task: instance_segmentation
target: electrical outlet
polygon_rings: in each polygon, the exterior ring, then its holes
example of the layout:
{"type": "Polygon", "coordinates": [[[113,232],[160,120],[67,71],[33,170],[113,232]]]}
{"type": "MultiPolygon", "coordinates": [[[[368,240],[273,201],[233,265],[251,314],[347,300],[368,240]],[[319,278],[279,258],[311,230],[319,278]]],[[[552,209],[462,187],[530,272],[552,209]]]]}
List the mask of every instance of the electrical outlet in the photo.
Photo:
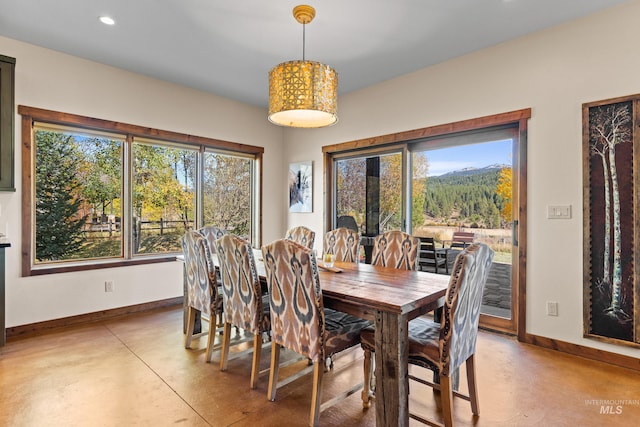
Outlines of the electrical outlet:
{"type": "Polygon", "coordinates": [[[105,281],[105,292],[114,292],[114,283],[112,280],[109,280],[105,281]]]}
{"type": "Polygon", "coordinates": [[[558,304],[557,302],[547,301],[546,306],[546,311],[548,316],[558,316],[558,304]]]}

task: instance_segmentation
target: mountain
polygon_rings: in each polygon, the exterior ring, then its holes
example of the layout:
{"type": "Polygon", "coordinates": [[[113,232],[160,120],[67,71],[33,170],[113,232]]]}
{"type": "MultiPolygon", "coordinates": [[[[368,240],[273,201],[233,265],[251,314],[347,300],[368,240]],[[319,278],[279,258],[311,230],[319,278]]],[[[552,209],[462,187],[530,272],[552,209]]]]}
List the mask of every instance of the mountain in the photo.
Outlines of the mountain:
{"type": "Polygon", "coordinates": [[[506,167],[511,167],[510,165],[504,164],[493,164],[480,168],[476,168],[472,167],[460,169],[455,171],[448,172],[444,174],[432,177],[433,178],[445,177],[452,176],[466,176],[480,174],[488,172],[498,171],[506,167]]]}

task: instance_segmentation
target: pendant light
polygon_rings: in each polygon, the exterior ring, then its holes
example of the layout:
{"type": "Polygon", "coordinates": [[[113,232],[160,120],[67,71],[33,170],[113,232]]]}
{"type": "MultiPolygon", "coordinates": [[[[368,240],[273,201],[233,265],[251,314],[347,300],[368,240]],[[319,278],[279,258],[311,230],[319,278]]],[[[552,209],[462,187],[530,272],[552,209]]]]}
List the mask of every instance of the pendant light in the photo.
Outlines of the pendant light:
{"type": "Polygon", "coordinates": [[[269,72],[269,105],[268,120],[277,125],[301,128],[318,128],[332,125],[337,122],[337,89],[338,79],[336,71],[327,65],[305,59],[305,27],[315,16],[315,9],[307,5],[298,5],[293,10],[293,15],[297,22],[303,24],[303,60],[288,61],[277,65],[269,72]]]}

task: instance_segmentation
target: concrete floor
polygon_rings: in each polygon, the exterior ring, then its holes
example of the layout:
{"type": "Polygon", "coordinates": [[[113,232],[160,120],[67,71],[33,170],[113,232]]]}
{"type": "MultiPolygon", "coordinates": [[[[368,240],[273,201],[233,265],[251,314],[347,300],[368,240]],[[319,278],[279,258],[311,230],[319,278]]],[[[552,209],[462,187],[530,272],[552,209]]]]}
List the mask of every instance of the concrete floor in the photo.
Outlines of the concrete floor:
{"type": "MultiPolygon", "coordinates": [[[[267,376],[262,377],[257,390],[249,390],[250,354],[230,361],[228,372],[221,372],[217,363],[219,355],[214,352],[214,363],[204,363],[205,338],[195,340],[192,351],[183,348],[181,306],[50,332],[40,336],[13,338],[0,351],[0,426],[298,426],[307,425],[311,393],[311,379],[306,377],[279,389],[275,403],[267,400],[267,376]]],[[[509,426],[636,426],[640,415],[640,373],[516,342],[513,338],[481,331],[478,338],[477,359],[480,417],[474,420],[468,403],[457,398],[454,403],[456,426],[504,427],[509,426]]],[[[337,357],[334,372],[325,375],[324,400],[362,378],[362,352],[358,349],[337,357]]],[[[358,393],[321,414],[320,422],[324,426],[373,426],[374,410],[363,411],[358,393]]],[[[428,388],[411,382],[410,409],[423,415],[439,418],[437,400],[428,388]]],[[[267,347],[263,353],[262,366],[268,367],[270,352],[267,347]]],[[[418,375],[428,375],[427,371],[412,368],[418,375]]]]}

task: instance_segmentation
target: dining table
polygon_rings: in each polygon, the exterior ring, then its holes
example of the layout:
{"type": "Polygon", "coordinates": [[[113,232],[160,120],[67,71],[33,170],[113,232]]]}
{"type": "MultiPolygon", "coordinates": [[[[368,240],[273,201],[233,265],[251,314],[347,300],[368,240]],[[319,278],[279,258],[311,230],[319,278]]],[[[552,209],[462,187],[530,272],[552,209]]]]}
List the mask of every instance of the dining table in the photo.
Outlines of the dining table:
{"type": "MultiPolygon", "coordinates": [[[[444,306],[444,297],[449,281],[449,276],[421,271],[412,271],[361,263],[336,262],[331,266],[318,262],[319,278],[325,307],[337,310],[372,321],[375,326],[375,396],[376,426],[407,426],[409,422],[408,400],[409,396],[408,367],[408,321],[444,306]]],[[[264,285],[266,275],[260,249],[253,249],[257,273],[264,285]]]]}
{"type": "MultiPolygon", "coordinates": [[[[431,312],[444,305],[444,298],[450,276],[420,271],[411,271],[362,263],[335,262],[331,268],[318,261],[319,278],[325,307],[337,310],[371,320],[375,326],[375,396],[376,426],[407,426],[409,422],[408,400],[409,396],[408,367],[408,322],[412,319],[431,312]]],[[[256,267],[261,278],[266,277],[261,255],[256,255],[256,267]]]]}

